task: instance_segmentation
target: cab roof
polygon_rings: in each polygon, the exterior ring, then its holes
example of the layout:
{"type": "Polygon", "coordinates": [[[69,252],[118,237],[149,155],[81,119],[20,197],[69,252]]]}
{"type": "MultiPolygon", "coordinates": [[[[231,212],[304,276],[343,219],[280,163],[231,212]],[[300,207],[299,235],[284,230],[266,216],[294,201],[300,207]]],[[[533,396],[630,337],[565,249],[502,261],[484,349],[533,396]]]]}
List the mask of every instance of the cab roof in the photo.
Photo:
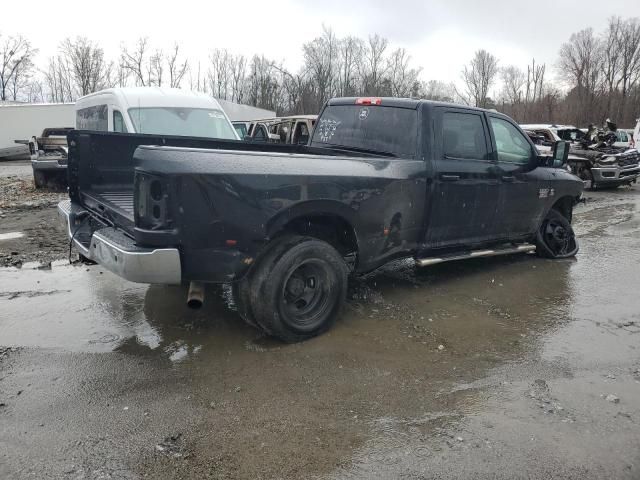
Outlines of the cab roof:
{"type": "Polygon", "coordinates": [[[82,108],[82,104],[93,105],[100,103],[101,97],[108,96],[114,96],[118,98],[118,103],[128,108],[145,107],[175,107],[198,108],[212,108],[221,109],[220,104],[213,98],[205,94],[175,88],[155,87],[126,87],[122,88],[110,88],[93,93],[80,98],[76,101],[77,108],[82,108]]]}
{"type": "Polygon", "coordinates": [[[380,105],[400,108],[417,109],[422,106],[431,107],[437,107],[441,106],[448,107],[461,108],[478,111],[502,114],[494,110],[485,109],[459,104],[421,99],[408,98],[388,97],[363,96],[361,97],[339,97],[330,99],[327,103],[328,106],[343,105],[348,105],[369,106],[365,104],[358,104],[357,99],[373,99],[380,100],[380,105]]]}

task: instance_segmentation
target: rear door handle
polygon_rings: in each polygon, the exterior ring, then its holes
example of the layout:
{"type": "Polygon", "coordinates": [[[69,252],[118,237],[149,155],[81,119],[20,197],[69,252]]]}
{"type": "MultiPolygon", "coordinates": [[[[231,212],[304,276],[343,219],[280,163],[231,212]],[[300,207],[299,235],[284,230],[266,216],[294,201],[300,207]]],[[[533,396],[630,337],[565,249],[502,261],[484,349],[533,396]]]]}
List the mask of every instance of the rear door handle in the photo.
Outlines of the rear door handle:
{"type": "Polygon", "coordinates": [[[513,182],[515,181],[515,177],[513,176],[502,176],[502,180],[505,182],[513,182]]]}
{"type": "Polygon", "coordinates": [[[460,180],[460,176],[458,175],[447,175],[443,174],[440,178],[444,181],[453,182],[460,180]]]}

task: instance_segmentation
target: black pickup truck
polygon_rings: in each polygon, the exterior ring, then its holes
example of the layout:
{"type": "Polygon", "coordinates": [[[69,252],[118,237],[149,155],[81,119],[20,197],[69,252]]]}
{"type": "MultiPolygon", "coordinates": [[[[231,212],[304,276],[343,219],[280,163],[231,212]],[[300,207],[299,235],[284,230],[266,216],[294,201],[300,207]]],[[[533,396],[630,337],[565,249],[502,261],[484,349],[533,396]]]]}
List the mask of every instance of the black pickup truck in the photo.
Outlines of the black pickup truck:
{"type": "Polygon", "coordinates": [[[123,278],[139,283],[190,284],[189,301],[196,306],[203,301],[202,283],[231,283],[239,313],[246,321],[285,341],[300,341],[329,329],[345,299],[348,275],[369,272],[391,260],[411,256],[419,267],[459,259],[532,251],[548,258],[572,257],[579,249],[571,226],[572,208],[582,195],[582,182],[563,167],[569,149],[560,141],[552,157],[541,157],[528,136],[507,116],[485,110],[419,100],[388,98],[337,98],[325,104],[308,145],[258,144],[224,140],[79,131],[69,132],[69,200],[61,203],[58,210],[81,257],[95,261],[123,278]]]}

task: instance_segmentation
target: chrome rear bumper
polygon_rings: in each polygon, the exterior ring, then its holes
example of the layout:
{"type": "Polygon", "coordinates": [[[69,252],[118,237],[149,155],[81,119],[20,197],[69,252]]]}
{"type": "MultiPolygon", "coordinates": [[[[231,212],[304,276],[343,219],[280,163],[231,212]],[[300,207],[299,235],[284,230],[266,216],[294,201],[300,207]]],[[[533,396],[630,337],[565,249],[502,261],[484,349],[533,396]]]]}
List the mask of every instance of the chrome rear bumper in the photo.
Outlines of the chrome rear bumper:
{"type": "Polygon", "coordinates": [[[107,269],[127,280],[140,283],[167,284],[181,284],[181,270],[180,255],[177,248],[143,248],[136,246],[132,239],[113,227],[100,228],[92,232],[88,221],[89,215],[87,211],[67,200],[58,203],[58,213],[62,224],[69,238],[73,240],[73,244],[82,255],[98,263],[107,269]]]}

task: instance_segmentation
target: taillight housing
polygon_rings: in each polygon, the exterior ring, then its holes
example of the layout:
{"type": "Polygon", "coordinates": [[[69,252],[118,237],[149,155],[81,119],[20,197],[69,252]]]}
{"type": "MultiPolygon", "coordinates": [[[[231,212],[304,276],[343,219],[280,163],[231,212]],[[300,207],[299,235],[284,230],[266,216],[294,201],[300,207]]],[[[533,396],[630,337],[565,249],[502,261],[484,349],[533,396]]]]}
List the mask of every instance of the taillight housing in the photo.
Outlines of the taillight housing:
{"type": "Polygon", "coordinates": [[[357,104],[355,105],[381,105],[382,103],[382,99],[378,97],[361,97],[356,99],[355,103],[357,104]]]}
{"type": "Polygon", "coordinates": [[[171,213],[169,205],[170,192],[168,183],[161,177],[140,172],[136,172],[135,176],[134,213],[136,226],[148,230],[159,230],[172,228],[172,222],[171,213]]]}

